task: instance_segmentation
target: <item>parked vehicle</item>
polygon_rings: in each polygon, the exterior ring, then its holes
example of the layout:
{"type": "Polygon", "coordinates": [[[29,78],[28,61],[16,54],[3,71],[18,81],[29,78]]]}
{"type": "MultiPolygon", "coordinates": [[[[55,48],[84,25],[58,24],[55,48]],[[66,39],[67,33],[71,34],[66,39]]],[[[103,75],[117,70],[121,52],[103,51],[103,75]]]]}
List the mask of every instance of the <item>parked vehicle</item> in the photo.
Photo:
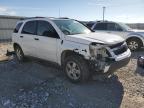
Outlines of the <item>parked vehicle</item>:
{"type": "Polygon", "coordinates": [[[131,54],[130,50],[128,48],[124,39],[116,35],[111,34],[99,33],[95,33],[79,22],[72,19],[58,18],[31,18],[33,19],[28,19],[18,22],[12,36],[14,51],[15,49],[16,56],[19,61],[23,61],[27,55],[28,56],[39,58],[53,62],[54,62],[62,66],[68,78],[73,82],[81,82],[86,81],[93,75],[98,73],[104,76],[112,74],[115,70],[120,68],[124,66],[129,62],[131,54]]]}
{"type": "Polygon", "coordinates": [[[140,56],[138,59],[137,64],[138,66],[144,68],[144,56],[140,56]]]}
{"type": "Polygon", "coordinates": [[[95,22],[91,28],[93,30],[97,32],[104,32],[106,33],[119,35],[123,38],[126,39],[127,44],[129,48],[133,51],[137,50],[144,46],[144,30],[135,30],[130,28],[130,27],[123,23],[114,22],[110,21],[97,21],[99,22],[95,22]]]}

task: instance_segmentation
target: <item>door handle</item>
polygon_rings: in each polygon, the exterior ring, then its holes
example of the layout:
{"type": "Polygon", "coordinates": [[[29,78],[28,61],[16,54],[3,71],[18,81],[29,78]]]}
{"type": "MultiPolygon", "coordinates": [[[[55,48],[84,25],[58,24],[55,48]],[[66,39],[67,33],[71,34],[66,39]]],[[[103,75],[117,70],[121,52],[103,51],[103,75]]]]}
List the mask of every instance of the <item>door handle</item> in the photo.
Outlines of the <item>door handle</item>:
{"type": "Polygon", "coordinates": [[[112,33],[110,31],[106,33],[112,33]]]}
{"type": "Polygon", "coordinates": [[[23,38],[23,36],[20,36],[20,38],[23,38]]]}
{"type": "Polygon", "coordinates": [[[39,40],[39,38],[34,38],[35,40],[39,40]]]}

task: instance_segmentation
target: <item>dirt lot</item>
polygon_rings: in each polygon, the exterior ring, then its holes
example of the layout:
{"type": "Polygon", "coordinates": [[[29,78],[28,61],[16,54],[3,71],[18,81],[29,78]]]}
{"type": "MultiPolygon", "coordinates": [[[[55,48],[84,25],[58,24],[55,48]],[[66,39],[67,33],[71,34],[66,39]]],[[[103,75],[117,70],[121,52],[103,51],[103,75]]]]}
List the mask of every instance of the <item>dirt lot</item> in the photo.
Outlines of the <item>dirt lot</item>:
{"type": "MultiPolygon", "coordinates": [[[[139,55],[144,55],[144,50],[142,49],[141,51],[133,53],[131,61],[129,65],[117,71],[113,77],[105,81],[92,80],[87,83],[83,84],[78,84],[76,85],[71,83],[65,78],[64,74],[60,68],[49,63],[48,62],[33,60],[23,63],[19,63],[12,57],[7,61],[1,61],[0,64],[0,108],[144,108],[144,69],[137,68],[136,60],[139,55]]],[[[4,56],[7,48],[12,50],[11,44],[0,44],[0,60],[4,56]]]]}

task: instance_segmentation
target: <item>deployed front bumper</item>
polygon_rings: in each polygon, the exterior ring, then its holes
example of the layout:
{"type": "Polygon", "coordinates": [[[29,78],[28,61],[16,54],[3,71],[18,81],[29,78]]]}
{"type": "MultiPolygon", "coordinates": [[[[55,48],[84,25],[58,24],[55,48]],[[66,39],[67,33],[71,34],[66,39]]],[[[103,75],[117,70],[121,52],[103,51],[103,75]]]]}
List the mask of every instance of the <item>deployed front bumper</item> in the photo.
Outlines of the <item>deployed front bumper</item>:
{"type": "MultiPolygon", "coordinates": [[[[123,54],[116,56],[115,57],[114,59],[113,62],[111,62],[110,66],[109,66],[109,69],[107,69],[107,71],[108,73],[112,73],[115,72],[118,69],[122,68],[122,67],[126,66],[129,62],[131,57],[131,51],[129,49],[125,52],[123,54]]],[[[106,67],[107,68],[107,67],[106,67]]]]}
{"type": "Polygon", "coordinates": [[[116,71],[116,70],[121,68],[125,66],[129,63],[130,59],[130,57],[123,59],[119,61],[114,61],[110,66],[107,72],[111,73],[110,72],[112,73],[116,71]]]}
{"type": "MultiPolygon", "coordinates": [[[[116,71],[116,70],[121,68],[125,66],[129,63],[131,55],[131,51],[128,49],[127,51],[120,55],[112,57],[107,59],[106,63],[108,64],[104,66],[106,67],[102,68],[104,69],[100,71],[100,72],[104,74],[109,73],[107,74],[111,74],[116,71]]],[[[96,69],[99,67],[96,67],[96,63],[93,61],[91,64],[92,69],[96,72],[98,72],[99,70],[96,69]]]]}

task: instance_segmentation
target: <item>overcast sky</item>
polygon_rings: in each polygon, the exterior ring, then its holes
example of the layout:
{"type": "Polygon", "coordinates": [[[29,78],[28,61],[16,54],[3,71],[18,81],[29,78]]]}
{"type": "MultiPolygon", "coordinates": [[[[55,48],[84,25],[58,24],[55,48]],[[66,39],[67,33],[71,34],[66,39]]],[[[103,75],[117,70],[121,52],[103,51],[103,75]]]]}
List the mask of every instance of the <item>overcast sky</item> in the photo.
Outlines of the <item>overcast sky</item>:
{"type": "Polygon", "coordinates": [[[102,7],[105,6],[106,8],[105,19],[107,20],[123,22],[132,23],[144,23],[144,0],[1,0],[0,3],[0,15],[28,16],[29,17],[40,16],[57,17],[61,16],[62,17],[67,17],[74,18],[80,20],[102,20],[102,7]]]}

